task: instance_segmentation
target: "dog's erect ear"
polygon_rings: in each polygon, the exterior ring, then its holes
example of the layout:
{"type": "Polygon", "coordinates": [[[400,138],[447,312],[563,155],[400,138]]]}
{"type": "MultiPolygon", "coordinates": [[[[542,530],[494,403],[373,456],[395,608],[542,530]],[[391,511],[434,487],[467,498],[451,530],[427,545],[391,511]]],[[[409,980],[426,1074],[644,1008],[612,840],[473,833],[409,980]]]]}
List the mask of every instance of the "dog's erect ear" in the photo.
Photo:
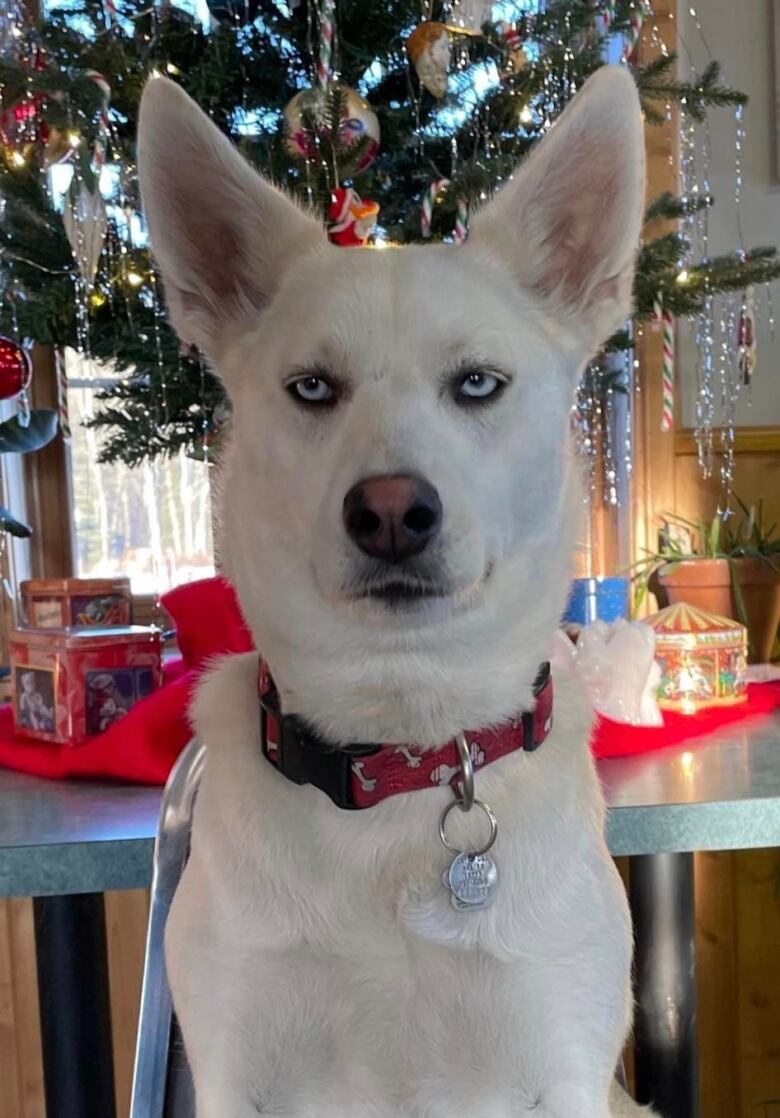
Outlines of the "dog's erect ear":
{"type": "Polygon", "coordinates": [[[644,204],[645,174],[643,122],[635,82],[624,68],[607,66],[593,75],[540,144],[492,201],[475,216],[467,246],[487,249],[507,262],[521,284],[545,298],[553,313],[569,321],[579,342],[590,348],[588,356],[622,324],[630,313],[633,275],[644,204]]]}
{"type": "Polygon", "coordinates": [[[261,309],[273,293],[288,261],[326,241],[322,226],[256,173],[215,125],[177,85],[159,77],[148,82],[141,101],[138,141],[139,176],[153,252],[162,272],[171,319],[181,338],[213,356],[222,332],[245,316],[261,309]]]}

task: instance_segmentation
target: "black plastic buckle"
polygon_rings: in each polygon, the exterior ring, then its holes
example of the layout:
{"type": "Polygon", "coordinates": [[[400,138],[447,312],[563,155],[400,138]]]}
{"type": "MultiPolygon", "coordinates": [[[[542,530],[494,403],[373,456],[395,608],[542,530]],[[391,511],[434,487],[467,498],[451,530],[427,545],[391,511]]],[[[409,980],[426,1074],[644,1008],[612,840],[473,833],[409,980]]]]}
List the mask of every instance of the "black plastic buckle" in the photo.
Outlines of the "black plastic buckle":
{"type": "Polygon", "coordinates": [[[281,714],[276,688],[272,688],[260,697],[261,713],[261,744],[264,755],[286,778],[299,785],[311,784],[321,790],[341,809],[356,810],[352,797],[352,762],[354,758],[374,754],[382,748],[378,745],[351,745],[346,749],[331,746],[312,732],[299,717],[281,714]],[[267,719],[272,716],[278,727],[277,749],[274,757],[269,756],[267,744],[267,719]]]}
{"type": "MultiPolygon", "coordinates": [[[[543,742],[535,740],[535,711],[524,711],[521,717],[523,728],[523,751],[534,752],[543,742]]],[[[551,669],[549,662],[544,662],[541,666],[534,683],[533,692],[537,699],[550,681],[551,669]]]]}

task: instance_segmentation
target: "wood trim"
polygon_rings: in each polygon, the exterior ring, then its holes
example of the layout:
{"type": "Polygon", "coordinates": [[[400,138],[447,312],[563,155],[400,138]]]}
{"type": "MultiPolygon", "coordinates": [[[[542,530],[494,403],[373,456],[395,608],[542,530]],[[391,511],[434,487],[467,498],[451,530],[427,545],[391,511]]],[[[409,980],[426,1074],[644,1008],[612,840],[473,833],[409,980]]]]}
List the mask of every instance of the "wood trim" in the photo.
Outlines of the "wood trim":
{"type": "MultiPolygon", "coordinates": [[[[766,426],[762,427],[741,427],[735,429],[735,451],[739,454],[769,454],[780,453],[780,426],[766,426]]],[[[676,430],[674,436],[674,451],[676,456],[689,456],[698,454],[694,430],[689,428],[676,430]]]]}
{"type": "MultiPolygon", "coordinates": [[[[674,441],[671,434],[660,431],[662,404],[662,334],[651,323],[638,330],[635,345],[635,354],[640,366],[642,391],[635,396],[635,457],[631,506],[633,535],[631,556],[636,558],[646,549],[655,549],[659,515],[675,507],[674,441]]],[[[645,130],[647,169],[646,196],[649,203],[666,191],[677,192],[679,122],[677,109],[673,108],[670,119],[661,125],[648,125],[645,130]]],[[[640,41],[639,61],[645,65],[659,57],[663,44],[671,53],[677,50],[677,0],[655,0],[653,24],[658,27],[658,37],[645,34],[640,41]]],[[[648,231],[649,236],[654,237],[676,230],[678,223],[657,221],[648,231]]]]}
{"type": "MultiPolygon", "coordinates": [[[[74,574],[73,517],[69,450],[59,431],[52,443],[36,453],[25,456],[24,465],[29,521],[33,534],[30,540],[30,560],[32,577],[68,577],[74,574]]],[[[53,347],[35,345],[32,352],[33,362],[33,376],[30,388],[31,403],[33,407],[57,409],[58,400],[56,357],[53,347]]]]}

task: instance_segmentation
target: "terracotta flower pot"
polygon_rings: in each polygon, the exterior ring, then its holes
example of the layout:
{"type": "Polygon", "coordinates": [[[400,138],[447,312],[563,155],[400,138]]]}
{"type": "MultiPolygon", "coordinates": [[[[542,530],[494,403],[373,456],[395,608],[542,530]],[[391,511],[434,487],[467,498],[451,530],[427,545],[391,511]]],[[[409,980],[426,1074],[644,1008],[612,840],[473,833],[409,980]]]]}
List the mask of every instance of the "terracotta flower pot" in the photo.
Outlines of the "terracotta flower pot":
{"type": "MultiPolygon", "coordinates": [[[[727,559],[692,559],[660,567],[653,575],[657,590],[652,586],[661,606],[685,602],[709,612],[725,617],[738,619],[738,611],[733,592],[730,565],[727,559]]],[[[764,560],[753,558],[741,558],[733,560],[742,591],[747,619],[750,662],[765,662],[769,660],[780,619],[780,573],[773,570],[764,560]]]]}
{"type": "Polygon", "coordinates": [[[729,618],[736,618],[732,597],[730,565],[726,559],[702,559],[685,560],[662,566],[656,571],[657,581],[666,594],[669,605],[686,602],[705,611],[729,618]]]}
{"type": "Polygon", "coordinates": [[[742,592],[749,633],[749,661],[763,663],[769,661],[780,620],[780,572],[775,570],[765,561],[759,558],[746,557],[733,560],[742,592]]]}

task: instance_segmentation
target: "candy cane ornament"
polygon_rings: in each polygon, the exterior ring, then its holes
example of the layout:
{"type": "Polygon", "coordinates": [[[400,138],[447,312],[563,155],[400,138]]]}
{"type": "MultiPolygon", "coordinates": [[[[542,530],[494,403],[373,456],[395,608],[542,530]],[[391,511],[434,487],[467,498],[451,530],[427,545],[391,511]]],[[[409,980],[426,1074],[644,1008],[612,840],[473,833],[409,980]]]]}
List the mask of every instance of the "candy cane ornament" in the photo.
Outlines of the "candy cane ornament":
{"type": "Polygon", "coordinates": [[[661,432],[671,431],[674,426],[674,368],[675,346],[674,317],[671,311],[664,308],[662,315],[663,337],[662,390],[662,405],[661,432]]]}
{"type": "Polygon", "coordinates": [[[463,244],[466,240],[468,236],[468,215],[469,213],[467,200],[462,196],[457,199],[456,218],[454,238],[457,244],[463,244]]]}
{"type": "Polygon", "coordinates": [[[330,80],[334,35],[335,9],[335,0],[323,0],[320,12],[320,51],[317,69],[317,83],[323,94],[327,89],[330,80]]]}
{"type": "Polygon", "coordinates": [[[63,441],[67,443],[71,442],[71,429],[69,416],[68,393],[68,382],[65,361],[59,350],[55,348],[55,359],[56,371],[59,426],[63,441]]]}
{"type": "Polygon", "coordinates": [[[111,93],[111,87],[104,77],[98,72],[94,70],[88,70],[87,75],[96,85],[101,95],[101,107],[99,119],[98,135],[95,142],[93,160],[98,177],[106,161],[110,136],[110,124],[108,112],[111,93]]]}
{"type": "Polygon", "coordinates": [[[433,180],[423,196],[421,218],[421,233],[422,237],[427,239],[431,237],[432,233],[432,222],[433,208],[438,195],[449,183],[448,179],[442,177],[433,180]]]}

